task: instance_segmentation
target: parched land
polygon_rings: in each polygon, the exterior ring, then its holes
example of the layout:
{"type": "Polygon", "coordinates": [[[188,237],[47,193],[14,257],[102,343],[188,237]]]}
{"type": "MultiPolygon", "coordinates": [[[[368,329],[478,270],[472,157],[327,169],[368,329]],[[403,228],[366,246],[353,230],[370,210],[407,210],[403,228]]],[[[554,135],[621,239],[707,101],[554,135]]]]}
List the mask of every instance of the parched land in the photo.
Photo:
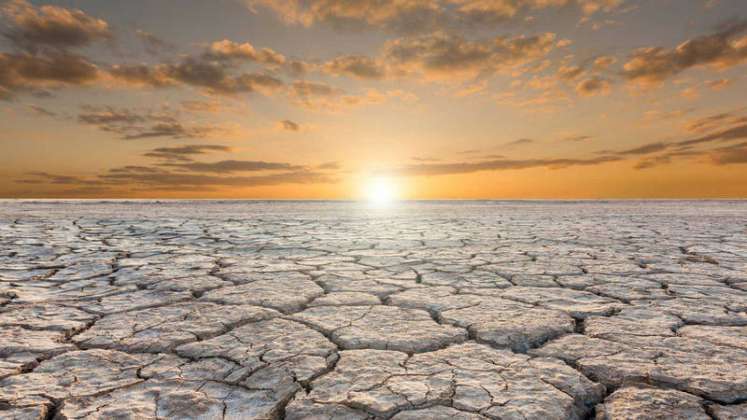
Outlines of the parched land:
{"type": "Polygon", "coordinates": [[[0,419],[181,419],[545,419],[747,419],[747,202],[407,203],[386,210],[349,203],[234,202],[0,202],[0,419]]]}

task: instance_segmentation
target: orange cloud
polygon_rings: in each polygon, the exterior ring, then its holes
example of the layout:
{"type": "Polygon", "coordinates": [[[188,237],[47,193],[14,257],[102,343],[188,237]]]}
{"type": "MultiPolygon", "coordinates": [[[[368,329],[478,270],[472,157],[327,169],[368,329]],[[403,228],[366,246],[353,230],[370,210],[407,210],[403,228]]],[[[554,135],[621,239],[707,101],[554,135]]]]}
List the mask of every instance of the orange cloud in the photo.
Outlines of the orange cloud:
{"type": "Polygon", "coordinates": [[[328,62],[324,66],[325,72],[335,75],[345,75],[360,79],[381,79],[385,77],[387,72],[385,66],[378,61],[365,56],[351,56],[339,56],[328,62]]]}
{"type": "Polygon", "coordinates": [[[238,59],[273,65],[281,65],[286,62],[286,58],[281,54],[269,48],[263,48],[258,50],[251,44],[247,42],[241,44],[225,39],[225,40],[213,42],[208,48],[204,55],[206,58],[216,60],[225,60],[238,59]]]}
{"type": "Polygon", "coordinates": [[[17,46],[27,50],[33,52],[45,47],[58,48],[82,47],[90,44],[97,40],[110,39],[112,35],[107,22],[90,16],[81,10],[69,9],[51,5],[47,5],[37,8],[24,0],[13,0],[6,3],[0,11],[9,23],[10,28],[5,35],[17,46]]]}
{"type": "Polygon", "coordinates": [[[734,66],[747,60],[747,37],[735,38],[747,30],[747,21],[729,24],[721,30],[713,34],[705,35],[686,41],[672,49],[668,49],[657,47],[650,47],[637,50],[623,66],[623,77],[630,81],[646,84],[657,84],[692,67],[707,65],[722,68],[734,66]]]}
{"type": "Polygon", "coordinates": [[[411,38],[402,38],[390,41],[385,45],[383,55],[387,63],[405,73],[421,74],[430,79],[448,79],[456,77],[474,77],[481,74],[489,75],[500,71],[504,71],[529,62],[545,55],[554,47],[555,34],[549,33],[531,36],[501,37],[476,41],[467,40],[459,36],[438,32],[430,35],[411,38]]]}
{"type": "Polygon", "coordinates": [[[610,93],[611,89],[611,83],[606,79],[599,77],[595,76],[588,79],[582,81],[576,86],[576,90],[579,95],[585,96],[606,95],[610,93]]]}
{"type": "Polygon", "coordinates": [[[39,56],[27,54],[12,54],[0,53],[0,99],[11,99],[16,92],[27,91],[36,92],[51,88],[57,88],[63,86],[74,86],[87,84],[99,78],[99,71],[96,66],[77,54],[61,52],[55,52],[45,56],[39,56]]]}
{"type": "Polygon", "coordinates": [[[300,0],[245,0],[252,10],[259,6],[271,10],[287,23],[309,26],[319,23],[342,29],[367,27],[407,33],[426,32],[445,27],[458,25],[466,27],[470,25],[480,24],[487,25],[514,18],[528,11],[553,7],[555,8],[571,5],[576,6],[585,17],[601,11],[611,11],[621,6],[625,0],[365,0],[353,1],[319,0],[311,2],[300,0]]]}

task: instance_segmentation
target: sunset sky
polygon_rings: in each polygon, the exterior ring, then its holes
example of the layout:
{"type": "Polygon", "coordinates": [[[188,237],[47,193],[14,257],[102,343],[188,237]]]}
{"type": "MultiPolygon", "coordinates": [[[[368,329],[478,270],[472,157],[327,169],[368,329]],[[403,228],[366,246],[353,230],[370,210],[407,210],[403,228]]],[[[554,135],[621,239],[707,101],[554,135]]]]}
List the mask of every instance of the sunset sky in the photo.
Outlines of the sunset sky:
{"type": "Polygon", "coordinates": [[[364,196],[372,179],[387,178],[400,198],[634,198],[747,197],[747,0],[139,0],[117,1],[85,0],[46,2],[15,0],[0,3],[0,197],[252,198],[356,199],[364,196]]]}

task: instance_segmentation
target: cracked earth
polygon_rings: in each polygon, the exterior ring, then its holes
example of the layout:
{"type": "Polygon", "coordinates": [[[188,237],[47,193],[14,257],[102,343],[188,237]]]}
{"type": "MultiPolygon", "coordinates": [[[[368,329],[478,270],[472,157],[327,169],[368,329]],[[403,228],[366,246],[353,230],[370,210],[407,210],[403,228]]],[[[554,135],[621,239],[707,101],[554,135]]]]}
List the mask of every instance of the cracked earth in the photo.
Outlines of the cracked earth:
{"type": "Polygon", "coordinates": [[[5,419],[487,419],[747,419],[747,204],[743,202],[481,203],[411,203],[387,210],[346,203],[178,202],[4,202],[0,202],[0,418],[5,419]]]}

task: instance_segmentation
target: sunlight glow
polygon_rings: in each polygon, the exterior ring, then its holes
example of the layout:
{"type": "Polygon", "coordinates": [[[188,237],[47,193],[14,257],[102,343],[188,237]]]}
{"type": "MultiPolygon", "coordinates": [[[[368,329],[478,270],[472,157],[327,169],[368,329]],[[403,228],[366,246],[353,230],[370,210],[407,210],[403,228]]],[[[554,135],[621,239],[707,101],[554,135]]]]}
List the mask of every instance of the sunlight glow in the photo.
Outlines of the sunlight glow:
{"type": "Polygon", "coordinates": [[[377,177],[369,180],[366,190],[366,197],[368,202],[373,205],[381,207],[390,205],[396,199],[397,191],[395,184],[390,178],[384,177],[377,177]]]}

